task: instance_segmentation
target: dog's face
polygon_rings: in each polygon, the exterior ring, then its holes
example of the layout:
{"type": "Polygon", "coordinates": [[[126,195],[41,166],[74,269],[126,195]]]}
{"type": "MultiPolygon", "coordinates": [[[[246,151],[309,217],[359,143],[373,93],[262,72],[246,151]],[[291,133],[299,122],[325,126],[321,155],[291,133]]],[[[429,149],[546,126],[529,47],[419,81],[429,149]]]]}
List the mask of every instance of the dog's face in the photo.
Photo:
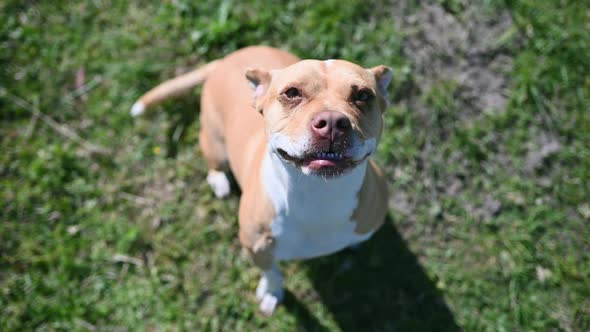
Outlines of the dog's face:
{"type": "Polygon", "coordinates": [[[329,177],[341,175],[357,166],[374,153],[380,138],[383,124],[382,115],[387,106],[386,89],[391,79],[391,71],[388,67],[382,66],[366,69],[344,60],[304,60],[283,69],[270,71],[251,69],[246,70],[246,76],[254,88],[254,106],[264,117],[271,153],[275,153],[284,161],[301,169],[303,173],[329,177]]]}

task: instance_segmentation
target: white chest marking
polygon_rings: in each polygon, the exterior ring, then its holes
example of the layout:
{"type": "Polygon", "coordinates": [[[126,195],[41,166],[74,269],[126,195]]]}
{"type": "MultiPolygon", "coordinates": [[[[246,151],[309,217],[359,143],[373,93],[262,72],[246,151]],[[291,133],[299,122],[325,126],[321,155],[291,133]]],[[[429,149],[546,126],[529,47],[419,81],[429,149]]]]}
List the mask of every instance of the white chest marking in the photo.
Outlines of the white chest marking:
{"type": "Polygon", "coordinates": [[[282,160],[275,154],[267,153],[263,162],[263,185],[273,204],[276,216],[271,225],[271,229],[276,241],[274,256],[276,260],[285,260],[309,258],[329,254],[356,243],[361,242],[369,238],[372,232],[363,235],[355,233],[356,223],[352,219],[352,215],[358,204],[358,193],[362,185],[367,165],[366,161],[345,175],[329,180],[320,177],[305,175],[298,169],[282,160]]]}

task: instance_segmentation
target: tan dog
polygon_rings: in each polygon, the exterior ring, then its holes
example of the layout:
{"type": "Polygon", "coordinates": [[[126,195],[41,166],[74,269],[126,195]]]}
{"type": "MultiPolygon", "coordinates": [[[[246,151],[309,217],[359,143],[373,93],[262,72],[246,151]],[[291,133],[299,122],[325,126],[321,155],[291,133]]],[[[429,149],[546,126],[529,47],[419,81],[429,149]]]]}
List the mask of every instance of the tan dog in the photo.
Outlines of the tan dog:
{"type": "Polygon", "coordinates": [[[386,211],[387,196],[386,185],[380,170],[369,158],[374,154],[382,132],[382,114],[387,106],[386,89],[391,79],[391,70],[384,66],[367,69],[343,60],[300,60],[287,52],[267,47],[248,47],[199,69],[164,83],[144,95],[132,108],[132,115],[141,114],[147,108],[173,95],[179,94],[205,81],[202,92],[200,145],[209,167],[207,179],[217,197],[225,197],[231,191],[225,172],[232,171],[242,190],[239,213],[240,241],[254,262],[264,272],[256,291],[262,312],[270,315],[283,297],[283,282],[278,267],[278,261],[309,258],[329,254],[368,239],[383,222],[386,211]]]}

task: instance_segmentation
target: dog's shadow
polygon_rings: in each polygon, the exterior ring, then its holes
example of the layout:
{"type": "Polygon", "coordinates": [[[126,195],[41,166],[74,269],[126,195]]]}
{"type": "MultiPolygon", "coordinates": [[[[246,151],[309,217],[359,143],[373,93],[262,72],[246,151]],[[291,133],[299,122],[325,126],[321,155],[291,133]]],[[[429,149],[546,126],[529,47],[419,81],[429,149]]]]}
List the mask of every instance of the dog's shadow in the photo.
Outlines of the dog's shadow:
{"type": "MultiPolygon", "coordinates": [[[[407,245],[393,225],[392,220],[388,217],[381,229],[368,241],[355,250],[346,250],[333,255],[301,263],[305,267],[321,300],[333,317],[342,331],[461,331],[440,292],[426,274],[415,255],[410,251],[407,245]]],[[[285,307],[297,317],[303,331],[321,331],[328,330],[292,293],[288,292],[285,301],[285,307]]]]}

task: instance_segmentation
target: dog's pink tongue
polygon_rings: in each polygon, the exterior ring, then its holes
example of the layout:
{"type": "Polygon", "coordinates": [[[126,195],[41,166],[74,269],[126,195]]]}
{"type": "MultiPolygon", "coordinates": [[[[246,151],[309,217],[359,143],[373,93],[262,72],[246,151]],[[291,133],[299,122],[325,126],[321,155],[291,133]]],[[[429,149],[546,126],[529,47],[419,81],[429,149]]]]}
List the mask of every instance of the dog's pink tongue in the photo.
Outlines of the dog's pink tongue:
{"type": "Polygon", "coordinates": [[[312,169],[318,169],[330,167],[335,167],[336,165],[336,163],[334,161],[322,159],[317,159],[311,161],[308,166],[312,169]]]}

